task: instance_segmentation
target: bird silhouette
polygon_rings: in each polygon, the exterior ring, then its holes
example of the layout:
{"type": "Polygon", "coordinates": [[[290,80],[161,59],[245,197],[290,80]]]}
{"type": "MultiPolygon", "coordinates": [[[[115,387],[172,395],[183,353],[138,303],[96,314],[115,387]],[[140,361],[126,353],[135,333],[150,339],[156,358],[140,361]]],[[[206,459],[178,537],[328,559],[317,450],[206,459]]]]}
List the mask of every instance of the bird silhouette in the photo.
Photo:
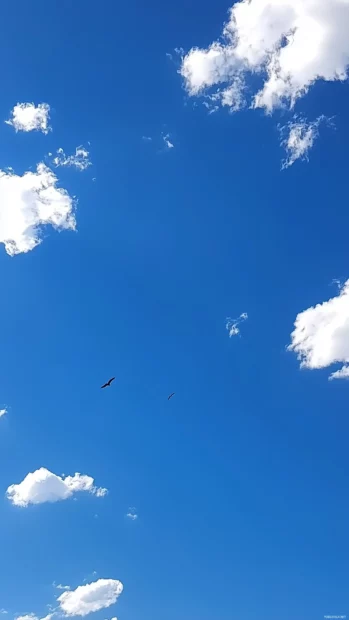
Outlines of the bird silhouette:
{"type": "Polygon", "coordinates": [[[169,395],[168,400],[169,400],[176,394],[174,393],[173,393],[169,395]]]}
{"type": "Polygon", "coordinates": [[[102,384],[101,389],[108,387],[110,387],[112,382],[115,380],[115,377],[112,377],[110,380],[103,385],[102,384]]]}

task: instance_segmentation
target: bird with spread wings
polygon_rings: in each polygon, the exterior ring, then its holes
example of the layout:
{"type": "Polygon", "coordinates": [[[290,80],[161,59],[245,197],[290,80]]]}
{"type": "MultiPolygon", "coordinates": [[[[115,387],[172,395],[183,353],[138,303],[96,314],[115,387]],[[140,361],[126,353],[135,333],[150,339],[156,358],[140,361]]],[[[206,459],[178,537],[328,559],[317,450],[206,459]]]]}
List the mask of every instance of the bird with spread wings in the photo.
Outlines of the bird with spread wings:
{"type": "Polygon", "coordinates": [[[112,382],[115,380],[115,377],[112,377],[110,380],[103,385],[102,384],[101,389],[108,387],[110,387],[112,382]]]}

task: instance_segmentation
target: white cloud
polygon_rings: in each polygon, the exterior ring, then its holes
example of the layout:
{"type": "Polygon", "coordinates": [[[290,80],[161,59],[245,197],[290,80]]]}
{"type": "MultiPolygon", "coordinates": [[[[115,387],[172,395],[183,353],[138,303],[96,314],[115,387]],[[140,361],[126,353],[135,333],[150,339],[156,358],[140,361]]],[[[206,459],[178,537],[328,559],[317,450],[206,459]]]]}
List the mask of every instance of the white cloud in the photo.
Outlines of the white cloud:
{"type": "Polygon", "coordinates": [[[142,136],[142,140],[148,142],[152,141],[152,138],[148,136],[142,136]]]}
{"type": "Polygon", "coordinates": [[[9,486],[7,490],[7,498],[16,506],[26,507],[30,504],[39,504],[47,502],[54,502],[67,499],[77,492],[88,492],[100,497],[106,495],[107,489],[94,487],[94,478],[77,473],[73,476],[60,477],[56,475],[45,468],[41,468],[28,474],[21,483],[9,486]]]}
{"type": "Polygon", "coordinates": [[[326,368],[335,363],[344,363],[343,368],[330,374],[330,379],[349,378],[349,321],[349,280],[347,280],[337,296],[299,313],[294,324],[295,328],[291,335],[291,343],[287,349],[295,352],[303,368],[316,369],[326,368]]]}
{"type": "Polygon", "coordinates": [[[237,319],[232,319],[228,317],[226,320],[226,329],[227,329],[229,333],[229,337],[231,337],[236,336],[240,334],[240,330],[239,326],[241,322],[245,321],[249,318],[248,317],[247,313],[243,312],[237,319]]]}
{"type": "Polygon", "coordinates": [[[0,614],[8,614],[8,611],[3,608],[1,609],[0,610],[0,614]]]}
{"type": "MultiPolygon", "coordinates": [[[[5,408],[1,409],[0,410],[0,418],[5,415],[7,414],[7,409],[5,408]]],[[[0,612],[1,614],[1,610],[0,612]]]]}
{"type": "Polygon", "coordinates": [[[288,131],[287,137],[282,139],[281,145],[285,148],[287,156],[282,165],[283,169],[290,167],[297,159],[308,160],[308,153],[319,134],[318,128],[320,123],[325,119],[322,115],[315,120],[317,121],[309,122],[302,118],[295,117],[293,121],[289,122],[286,126],[279,128],[282,136],[288,131]]]}
{"type": "Polygon", "coordinates": [[[70,586],[66,585],[59,584],[57,585],[54,584],[54,586],[56,589],[63,590],[70,590],[70,586]]]}
{"type": "Polygon", "coordinates": [[[134,521],[138,519],[138,514],[136,513],[136,509],[131,507],[130,506],[129,511],[126,515],[127,518],[134,521]]]}
{"type": "Polygon", "coordinates": [[[52,620],[52,619],[55,615],[54,611],[53,613],[50,613],[44,617],[40,619],[34,614],[33,613],[22,615],[16,617],[16,620],[52,620]]]}
{"type": "Polygon", "coordinates": [[[349,0],[263,0],[240,0],[232,6],[220,40],[214,42],[205,49],[192,48],[183,59],[180,71],[183,77],[189,95],[200,95],[207,89],[225,84],[228,88],[237,84],[236,80],[243,80],[249,74],[259,73],[263,81],[261,89],[252,94],[251,107],[262,107],[270,112],[275,108],[288,102],[292,107],[297,99],[306,94],[311,85],[320,79],[330,81],[347,79],[347,68],[349,61],[349,0]]]}
{"type": "Polygon", "coordinates": [[[121,594],[123,590],[123,585],[120,581],[111,579],[98,579],[97,581],[78,587],[74,590],[65,592],[58,597],[58,601],[62,612],[67,616],[85,616],[90,613],[95,612],[113,605],[121,594]]]}
{"type": "Polygon", "coordinates": [[[27,132],[35,130],[40,131],[46,135],[51,129],[48,124],[49,119],[50,107],[47,103],[42,103],[37,106],[33,103],[18,103],[13,109],[11,113],[11,118],[4,123],[13,126],[16,132],[21,131],[27,132]]]}
{"type": "Polygon", "coordinates": [[[42,226],[49,224],[58,230],[68,229],[75,230],[76,224],[73,212],[74,202],[66,190],[57,187],[58,179],[52,171],[42,163],[37,165],[36,172],[27,171],[21,176],[16,174],[10,169],[0,171],[0,243],[4,243],[6,251],[11,256],[29,251],[36,247],[41,241],[40,234],[42,226]]]}
{"type": "Polygon", "coordinates": [[[170,138],[169,134],[165,134],[167,135],[162,135],[163,140],[165,145],[168,149],[170,149],[174,148],[174,144],[170,141],[170,138]]]}
{"type": "Polygon", "coordinates": [[[71,155],[66,155],[63,149],[59,148],[56,153],[57,153],[53,160],[53,164],[57,167],[63,166],[74,167],[81,171],[86,170],[92,163],[89,158],[89,152],[84,147],[80,145],[79,147],[76,147],[75,154],[71,155]]]}

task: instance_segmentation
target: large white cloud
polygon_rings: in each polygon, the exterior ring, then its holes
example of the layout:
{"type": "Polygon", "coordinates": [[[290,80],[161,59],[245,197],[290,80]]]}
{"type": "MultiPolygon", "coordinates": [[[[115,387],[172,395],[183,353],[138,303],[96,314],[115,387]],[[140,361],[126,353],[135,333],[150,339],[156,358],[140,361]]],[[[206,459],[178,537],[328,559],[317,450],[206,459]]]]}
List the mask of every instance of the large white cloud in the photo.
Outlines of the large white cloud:
{"type": "Polygon", "coordinates": [[[48,124],[49,120],[50,107],[47,103],[42,103],[37,106],[33,103],[18,103],[12,110],[10,119],[4,122],[7,124],[13,126],[17,133],[19,131],[27,132],[35,130],[47,134],[51,129],[48,124]]]}
{"type": "Polygon", "coordinates": [[[314,82],[320,79],[331,81],[346,79],[349,60],[349,0],[241,0],[234,4],[230,11],[229,19],[224,27],[221,39],[214,42],[205,49],[192,48],[182,61],[181,72],[189,95],[197,95],[212,87],[216,87],[215,95],[220,97],[224,105],[230,99],[232,108],[240,99],[246,74],[259,73],[263,79],[262,87],[252,95],[252,106],[265,108],[268,112],[286,102],[293,105],[297,98],[303,96],[314,82]]]}
{"type": "Polygon", "coordinates": [[[67,191],[57,186],[58,179],[51,169],[41,163],[36,166],[36,172],[27,171],[21,176],[14,173],[12,169],[0,170],[0,243],[4,243],[6,251],[11,256],[16,254],[28,252],[34,248],[41,242],[40,233],[43,226],[49,224],[58,230],[69,229],[74,230],[76,226],[74,214],[74,201],[67,191]]]}
{"type": "Polygon", "coordinates": [[[114,604],[123,591],[123,585],[120,581],[112,579],[98,579],[97,581],[78,587],[74,590],[64,592],[57,599],[59,603],[61,611],[68,616],[85,616],[90,613],[98,611],[104,608],[107,608],[114,604]]]}
{"type": "Polygon", "coordinates": [[[39,504],[47,502],[55,502],[67,499],[77,492],[88,492],[100,497],[104,496],[108,490],[104,488],[99,488],[94,485],[94,479],[89,476],[77,473],[73,476],[58,476],[45,468],[41,468],[27,475],[20,484],[13,484],[8,487],[6,494],[8,499],[16,506],[26,507],[30,504],[39,504]]]}
{"type": "Polygon", "coordinates": [[[349,378],[349,321],[349,280],[347,280],[337,296],[299,313],[295,322],[295,328],[291,335],[291,343],[287,349],[296,353],[301,363],[301,367],[312,369],[326,368],[335,363],[344,363],[343,367],[330,375],[330,379],[349,378]]]}

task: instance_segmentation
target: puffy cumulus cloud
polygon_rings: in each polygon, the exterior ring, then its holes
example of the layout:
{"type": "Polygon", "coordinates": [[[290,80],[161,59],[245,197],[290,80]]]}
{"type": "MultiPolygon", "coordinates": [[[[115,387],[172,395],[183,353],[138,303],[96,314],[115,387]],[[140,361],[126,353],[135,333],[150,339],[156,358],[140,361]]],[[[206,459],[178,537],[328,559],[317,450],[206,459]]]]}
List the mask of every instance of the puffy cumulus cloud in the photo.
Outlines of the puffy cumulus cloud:
{"type": "Polygon", "coordinates": [[[98,579],[97,581],[77,587],[75,590],[63,592],[57,599],[61,610],[66,616],[85,616],[89,614],[111,606],[117,601],[123,590],[123,585],[120,581],[112,579],[98,579]]]}
{"type": "Polygon", "coordinates": [[[319,369],[328,367],[335,363],[343,363],[342,368],[332,373],[329,378],[334,379],[349,378],[349,280],[347,280],[337,295],[329,300],[309,308],[298,314],[295,321],[294,330],[291,335],[291,342],[287,349],[296,353],[302,368],[319,369]]]}
{"type": "Polygon", "coordinates": [[[248,315],[245,311],[245,313],[243,313],[236,319],[227,318],[226,321],[226,329],[228,330],[230,339],[232,336],[236,336],[240,334],[240,329],[239,325],[248,319],[248,315]]]}
{"type": "Polygon", "coordinates": [[[12,169],[0,170],[0,242],[4,244],[6,252],[11,256],[16,254],[28,252],[34,248],[41,242],[40,233],[42,227],[49,224],[58,230],[68,229],[75,230],[76,223],[73,211],[74,207],[74,201],[67,191],[57,187],[58,180],[52,170],[40,162],[37,167],[35,172],[27,171],[21,176],[14,173],[12,169]]]}
{"type": "Polygon", "coordinates": [[[73,476],[58,476],[45,468],[41,468],[28,474],[21,483],[9,486],[6,493],[8,499],[16,506],[26,507],[30,504],[39,504],[47,502],[55,502],[68,499],[77,492],[88,492],[100,497],[106,495],[107,489],[103,488],[99,488],[94,485],[94,479],[89,476],[77,473],[73,476]]]}
{"type": "Polygon", "coordinates": [[[308,154],[319,134],[319,124],[327,119],[322,115],[312,122],[308,122],[302,118],[296,117],[284,127],[279,128],[281,133],[282,138],[281,145],[286,149],[286,158],[281,165],[283,169],[287,168],[294,164],[298,159],[303,160],[308,160],[308,154]]]}
{"type": "MultiPolygon", "coordinates": [[[[0,410],[0,418],[5,415],[7,414],[7,409],[5,408],[1,409],[0,410]]],[[[0,612],[1,614],[1,609],[0,612]]]]}
{"type": "Polygon", "coordinates": [[[51,130],[48,124],[49,120],[50,106],[46,103],[41,103],[37,106],[33,103],[18,103],[14,107],[11,113],[11,117],[5,123],[14,127],[16,132],[21,131],[27,132],[36,130],[46,134],[51,130]]]}
{"type": "Polygon", "coordinates": [[[63,149],[59,148],[56,153],[57,153],[53,160],[53,164],[57,167],[64,166],[70,167],[74,167],[81,171],[86,170],[92,163],[89,158],[89,152],[81,145],[75,149],[75,154],[71,155],[66,155],[63,149]]]}
{"type": "Polygon", "coordinates": [[[190,95],[199,95],[208,88],[225,86],[223,91],[218,90],[219,98],[225,106],[229,100],[229,89],[233,86],[232,106],[240,99],[245,78],[248,74],[259,73],[263,80],[261,89],[252,94],[251,107],[261,107],[270,112],[275,108],[286,103],[293,105],[297,99],[305,94],[313,83],[320,79],[330,81],[346,79],[349,60],[349,0],[264,0],[240,0],[232,6],[220,40],[214,42],[205,49],[193,48],[183,57],[180,72],[184,78],[186,89],[190,95]]]}

